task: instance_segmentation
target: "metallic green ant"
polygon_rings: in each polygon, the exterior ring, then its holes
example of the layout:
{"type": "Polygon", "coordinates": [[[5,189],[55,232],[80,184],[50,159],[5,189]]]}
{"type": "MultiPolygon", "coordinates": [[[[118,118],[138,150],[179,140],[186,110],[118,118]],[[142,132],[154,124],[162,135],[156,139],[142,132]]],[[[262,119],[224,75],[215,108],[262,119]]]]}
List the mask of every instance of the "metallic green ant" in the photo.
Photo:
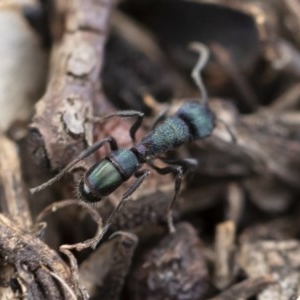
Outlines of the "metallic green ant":
{"type": "MultiPolygon", "coordinates": [[[[144,164],[163,175],[171,173],[175,175],[175,192],[168,210],[168,224],[170,232],[174,232],[174,228],[171,209],[178,196],[180,189],[183,177],[190,167],[197,165],[197,161],[192,159],[186,159],[170,163],[159,156],[188,142],[203,139],[210,136],[215,127],[216,118],[208,105],[207,93],[201,78],[200,73],[207,61],[209,56],[208,49],[203,45],[199,43],[193,43],[191,48],[199,53],[199,59],[191,74],[202,95],[202,99],[187,99],[174,115],[170,117],[166,116],[166,112],[158,117],[151,131],[140,141],[135,144],[135,135],[141,124],[144,116],[141,112],[132,110],[120,111],[102,118],[121,117],[125,118],[132,117],[136,117],[137,119],[130,129],[130,136],[135,145],[129,149],[119,149],[116,140],[111,136],[98,141],[84,151],[75,159],[71,162],[58,174],[53,178],[37,187],[31,189],[31,193],[39,192],[62,178],[75,164],[92,154],[108,142],[112,151],[107,156],[94,164],[84,175],[78,186],[78,193],[83,201],[90,203],[98,202],[118,188],[122,183],[126,181],[134,175],[136,180],[123,195],[119,203],[108,219],[102,233],[103,236],[124,204],[127,199],[134,193],[150,173],[150,169],[141,169],[144,164]],[[153,161],[158,158],[166,162],[168,166],[163,168],[157,167],[153,161]]],[[[228,127],[226,127],[233,139],[234,138],[228,127]]]]}

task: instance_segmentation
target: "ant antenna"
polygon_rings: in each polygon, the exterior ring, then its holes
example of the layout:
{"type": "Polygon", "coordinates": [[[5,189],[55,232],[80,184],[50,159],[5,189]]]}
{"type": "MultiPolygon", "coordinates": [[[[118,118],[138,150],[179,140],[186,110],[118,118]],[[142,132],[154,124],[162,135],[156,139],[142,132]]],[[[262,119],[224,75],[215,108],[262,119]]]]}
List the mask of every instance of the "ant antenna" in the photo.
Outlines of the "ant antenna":
{"type": "MultiPolygon", "coordinates": [[[[202,79],[201,72],[207,63],[209,58],[209,54],[210,54],[208,47],[203,44],[199,42],[191,42],[188,47],[193,51],[197,52],[199,54],[199,58],[196,64],[191,73],[191,75],[195,83],[199,89],[202,97],[202,102],[207,103],[208,102],[208,98],[207,91],[204,84],[202,79]]],[[[216,120],[220,123],[224,125],[224,127],[229,134],[231,138],[233,143],[237,144],[237,140],[234,133],[232,131],[230,127],[224,120],[217,118],[216,120]]]]}
{"type": "Polygon", "coordinates": [[[207,92],[205,87],[201,76],[201,72],[206,64],[209,58],[209,51],[207,47],[203,44],[199,42],[193,42],[189,44],[189,49],[190,49],[198,53],[199,53],[199,58],[196,64],[191,73],[191,75],[196,84],[199,89],[204,103],[207,103],[208,99],[207,92]]]}

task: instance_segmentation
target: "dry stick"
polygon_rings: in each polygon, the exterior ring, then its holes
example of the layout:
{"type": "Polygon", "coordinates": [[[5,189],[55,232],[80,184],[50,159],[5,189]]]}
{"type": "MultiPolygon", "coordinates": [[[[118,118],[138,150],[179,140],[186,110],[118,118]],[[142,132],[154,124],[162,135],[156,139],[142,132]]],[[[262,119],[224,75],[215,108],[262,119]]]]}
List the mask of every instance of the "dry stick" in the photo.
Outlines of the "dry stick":
{"type": "Polygon", "coordinates": [[[67,290],[70,295],[72,299],[77,300],[77,298],[75,294],[68,284],[59,276],[45,268],[44,270],[47,272],[53,277],[61,283],[63,287],[67,290]]]}
{"type": "Polygon", "coordinates": [[[66,200],[55,202],[46,207],[37,217],[37,222],[39,222],[49,214],[57,211],[58,210],[71,205],[80,205],[86,208],[92,218],[97,224],[97,230],[93,238],[87,240],[83,242],[78,243],[71,245],[62,245],[63,249],[75,249],[78,251],[82,251],[82,250],[90,247],[95,248],[99,241],[102,236],[103,227],[102,220],[98,212],[95,208],[90,205],[83,202],[79,202],[78,200],[74,199],[70,199],[66,200]]]}
{"type": "Polygon", "coordinates": [[[284,0],[283,3],[288,9],[291,14],[294,15],[295,19],[297,20],[296,24],[294,23],[293,25],[297,25],[299,31],[300,27],[300,5],[298,1],[296,0],[284,0]]]}
{"type": "Polygon", "coordinates": [[[234,262],[233,258],[235,247],[235,232],[236,230],[234,221],[228,221],[222,223],[218,225],[216,229],[215,242],[215,257],[214,280],[215,286],[220,289],[223,289],[233,282],[234,278],[234,271],[233,273],[234,266],[234,262]]]}
{"type": "MultiPolygon", "coordinates": [[[[60,258],[41,241],[30,233],[28,233],[32,226],[32,223],[27,200],[22,181],[19,158],[16,146],[4,136],[0,135],[0,183],[2,187],[4,197],[1,197],[0,201],[1,211],[11,218],[13,222],[0,215],[0,229],[1,233],[0,244],[0,250],[1,256],[6,257],[6,261],[16,266],[18,275],[26,287],[31,290],[35,284],[37,287],[36,292],[31,291],[37,298],[39,293],[45,292],[49,297],[55,298],[60,297],[61,293],[60,287],[51,278],[51,276],[46,275],[44,271],[49,269],[67,285],[72,282],[71,274],[60,258]],[[36,283],[26,279],[27,275],[32,273],[35,278],[36,283]],[[23,271],[21,265],[24,265],[29,271],[23,271]]],[[[77,294],[82,294],[79,289],[75,289],[77,294]]]]}
{"type": "Polygon", "coordinates": [[[246,201],[244,193],[244,191],[239,183],[233,182],[232,182],[228,184],[227,188],[226,215],[226,219],[231,220],[236,224],[239,224],[243,215],[245,202],[246,201]]]}
{"type": "Polygon", "coordinates": [[[281,112],[287,110],[291,110],[295,108],[300,102],[299,97],[300,99],[300,84],[295,84],[282,94],[276,99],[274,101],[268,109],[270,111],[274,113],[279,112],[281,112]]]}
{"type": "Polygon", "coordinates": [[[211,49],[214,54],[219,62],[226,71],[233,81],[236,87],[248,106],[251,110],[255,110],[258,106],[259,102],[253,90],[245,78],[236,65],[231,57],[229,52],[223,47],[220,44],[214,43],[211,45],[211,49]]]}
{"type": "Polygon", "coordinates": [[[245,280],[243,282],[236,284],[227,290],[223,292],[219,295],[213,298],[209,299],[210,300],[222,300],[243,299],[247,299],[251,297],[256,295],[271,284],[277,283],[268,275],[264,276],[245,280]]]}
{"type": "Polygon", "coordinates": [[[150,62],[154,62],[154,64],[158,64],[169,70],[168,75],[174,83],[173,87],[174,89],[174,94],[180,94],[190,86],[190,83],[183,78],[174,67],[171,63],[169,63],[165,53],[161,49],[158,45],[156,38],[143,24],[121,12],[116,10],[114,10],[112,14],[111,22],[112,26],[125,41],[138,51],[146,55],[150,62]]]}
{"type": "Polygon", "coordinates": [[[51,169],[60,169],[66,162],[71,160],[88,145],[92,143],[92,124],[85,121],[93,115],[93,103],[98,92],[99,82],[99,75],[102,67],[104,48],[113,1],[102,0],[98,1],[86,0],[70,0],[59,6],[63,11],[56,11],[56,16],[50,19],[56,21],[60,15],[64,16],[64,21],[63,35],[53,47],[52,52],[50,78],[45,94],[36,105],[33,121],[30,126],[31,152],[35,154],[35,159],[44,163],[50,163],[51,169]]]}
{"type": "Polygon", "coordinates": [[[138,243],[138,239],[137,236],[131,233],[119,231],[110,236],[109,240],[94,251],[82,262],[79,269],[80,281],[84,284],[92,299],[105,299],[116,300],[120,298],[120,295],[124,285],[126,276],[130,269],[134,252],[138,243]]]}
{"type": "Polygon", "coordinates": [[[100,240],[103,235],[103,227],[102,220],[97,210],[90,205],[87,204],[74,199],[69,199],[63,201],[55,202],[46,207],[37,217],[37,222],[39,222],[44,218],[51,213],[55,212],[58,210],[71,205],[77,205],[79,204],[85,207],[94,221],[97,223],[97,230],[94,237],[83,242],[78,243],[71,245],[63,245],[59,248],[61,252],[65,254],[68,258],[70,263],[71,271],[73,276],[73,280],[75,284],[77,289],[80,290],[84,299],[88,299],[88,295],[84,287],[81,283],[79,278],[78,265],[76,259],[70,250],[74,249],[78,251],[81,251],[90,247],[94,249],[100,240]]]}
{"type": "MultiPolygon", "coordinates": [[[[17,276],[22,279],[25,285],[32,293],[33,297],[43,293],[43,291],[47,291],[52,295],[61,295],[62,289],[53,280],[49,280],[52,276],[46,276],[42,273],[42,269],[46,268],[53,272],[69,285],[73,282],[71,273],[68,267],[57,254],[39,239],[15,226],[17,224],[0,213],[0,250],[1,256],[5,258],[6,263],[15,265],[17,269],[17,276]],[[33,282],[32,278],[36,278],[33,282]],[[33,288],[36,284],[36,289],[33,288]]],[[[79,291],[75,289],[75,294],[80,295],[79,291]]]]}
{"type": "Polygon", "coordinates": [[[75,257],[70,250],[64,247],[66,245],[63,245],[59,247],[60,252],[61,252],[66,255],[69,260],[69,262],[74,283],[75,283],[75,287],[81,291],[84,300],[90,299],[89,298],[89,296],[85,288],[81,282],[79,276],[78,264],[76,259],[75,257]]]}
{"type": "Polygon", "coordinates": [[[281,39],[277,41],[277,52],[281,55],[273,61],[272,62],[274,68],[277,69],[284,71],[284,72],[289,74],[289,76],[293,76],[299,79],[300,75],[300,54],[297,48],[292,44],[288,41],[284,39],[281,39]]]}
{"type": "Polygon", "coordinates": [[[0,186],[1,190],[0,205],[0,209],[2,213],[8,216],[18,224],[22,228],[26,229],[30,229],[32,225],[31,215],[30,213],[27,195],[25,191],[21,171],[20,160],[18,150],[16,145],[6,137],[0,133],[0,186]]]}
{"type": "Polygon", "coordinates": [[[117,10],[115,10],[112,15],[112,24],[128,42],[132,45],[137,49],[146,55],[150,59],[154,59],[162,63],[165,63],[165,55],[158,45],[153,34],[149,31],[141,24],[129,17],[125,14],[117,10]]]}

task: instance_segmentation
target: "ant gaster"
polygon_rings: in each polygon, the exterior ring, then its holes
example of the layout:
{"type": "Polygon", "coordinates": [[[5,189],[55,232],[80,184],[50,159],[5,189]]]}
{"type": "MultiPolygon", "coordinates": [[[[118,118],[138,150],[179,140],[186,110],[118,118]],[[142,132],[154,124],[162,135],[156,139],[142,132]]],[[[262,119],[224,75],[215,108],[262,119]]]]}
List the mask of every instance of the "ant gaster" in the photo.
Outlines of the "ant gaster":
{"type": "Polygon", "coordinates": [[[202,99],[187,99],[184,103],[173,116],[167,118],[166,113],[159,116],[156,121],[151,132],[146,135],[141,141],[135,143],[135,135],[142,122],[144,114],[135,110],[120,111],[102,118],[101,120],[117,116],[123,118],[136,117],[137,119],[130,129],[130,135],[135,145],[129,149],[119,149],[116,140],[111,136],[98,141],[84,151],[75,159],[71,162],[57,175],[53,178],[37,187],[31,189],[31,193],[39,192],[60,179],[77,163],[92,154],[108,142],[112,151],[106,157],[97,162],[85,173],[78,186],[78,193],[83,201],[90,203],[98,202],[118,188],[122,183],[126,181],[134,175],[136,180],[123,195],[119,203],[108,219],[103,230],[102,236],[106,232],[125,202],[142,183],[150,173],[150,169],[142,169],[142,165],[147,165],[158,173],[163,175],[171,173],[175,175],[175,192],[168,209],[168,224],[170,232],[174,232],[174,228],[171,209],[178,196],[183,176],[186,171],[191,167],[197,164],[196,160],[189,159],[173,162],[166,167],[162,168],[155,165],[153,160],[158,158],[164,161],[160,155],[185,143],[206,138],[211,134],[215,127],[215,117],[208,105],[207,94],[200,73],[207,61],[209,56],[208,49],[203,45],[199,43],[192,43],[191,48],[199,53],[199,59],[191,74],[202,95],[202,99]]]}

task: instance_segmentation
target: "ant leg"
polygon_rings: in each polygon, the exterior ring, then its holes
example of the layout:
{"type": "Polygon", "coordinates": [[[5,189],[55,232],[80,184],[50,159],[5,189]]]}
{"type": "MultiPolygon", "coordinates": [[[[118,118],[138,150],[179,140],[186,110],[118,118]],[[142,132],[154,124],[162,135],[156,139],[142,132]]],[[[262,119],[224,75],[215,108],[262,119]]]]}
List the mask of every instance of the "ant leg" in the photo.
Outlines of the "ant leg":
{"type": "Polygon", "coordinates": [[[92,154],[100,148],[106,143],[109,143],[111,150],[115,150],[118,149],[117,143],[115,139],[112,137],[108,137],[98,141],[86,149],[82,152],[72,161],[59,173],[54,177],[46,182],[34,188],[30,189],[31,194],[34,194],[46,188],[62,178],[72,167],[80,161],[92,154]]]}
{"type": "Polygon", "coordinates": [[[159,123],[165,119],[170,108],[169,106],[167,107],[163,110],[163,111],[159,113],[157,117],[155,118],[151,127],[151,130],[155,129],[155,128],[158,124],[159,123]]]}
{"type": "Polygon", "coordinates": [[[196,169],[198,166],[198,160],[191,158],[187,158],[178,160],[178,159],[173,160],[160,157],[158,158],[165,163],[169,164],[170,165],[178,165],[182,167],[183,169],[183,173],[185,174],[190,171],[196,170],[196,169]]]}
{"type": "Polygon", "coordinates": [[[132,110],[126,110],[122,111],[118,111],[114,113],[107,115],[103,117],[95,117],[91,120],[94,122],[102,122],[110,118],[114,117],[129,118],[136,117],[137,119],[133,124],[130,129],[130,136],[133,142],[135,142],[136,141],[135,136],[136,133],[140,126],[141,126],[144,115],[144,113],[138,111],[132,110]]]}
{"type": "Polygon", "coordinates": [[[124,205],[126,201],[139,187],[146,178],[150,173],[151,172],[147,169],[143,170],[141,170],[137,172],[136,173],[137,178],[136,180],[128,189],[123,195],[119,203],[109,217],[103,229],[101,236],[99,239],[99,242],[110,227],[119,211],[121,210],[124,205]]]}
{"type": "Polygon", "coordinates": [[[160,168],[149,162],[149,166],[156,170],[159,174],[164,175],[171,173],[175,175],[175,192],[172,200],[169,205],[167,215],[167,219],[169,230],[172,234],[176,231],[175,230],[172,213],[172,208],[177,198],[180,191],[181,183],[183,178],[184,170],[183,172],[183,167],[180,165],[171,165],[167,167],[163,168],[160,168]]]}
{"type": "Polygon", "coordinates": [[[159,158],[163,161],[172,165],[169,166],[164,168],[160,168],[156,166],[151,162],[148,162],[149,166],[156,170],[159,174],[164,175],[171,173],[175,175],[175,192],[172,200],[168,208],[168,213],[167,218],[169,230],[171,233],[175,232],[175,229],[173,221],[172,212],[172,208],[177,198],[180,191],[181,184],[183,177],[183,175],[187,173],[189,170],[194,169],[196,168],[198,164],[197,160],[193,159],[173,160],[167,160],[163,158],[159,158]]]}

